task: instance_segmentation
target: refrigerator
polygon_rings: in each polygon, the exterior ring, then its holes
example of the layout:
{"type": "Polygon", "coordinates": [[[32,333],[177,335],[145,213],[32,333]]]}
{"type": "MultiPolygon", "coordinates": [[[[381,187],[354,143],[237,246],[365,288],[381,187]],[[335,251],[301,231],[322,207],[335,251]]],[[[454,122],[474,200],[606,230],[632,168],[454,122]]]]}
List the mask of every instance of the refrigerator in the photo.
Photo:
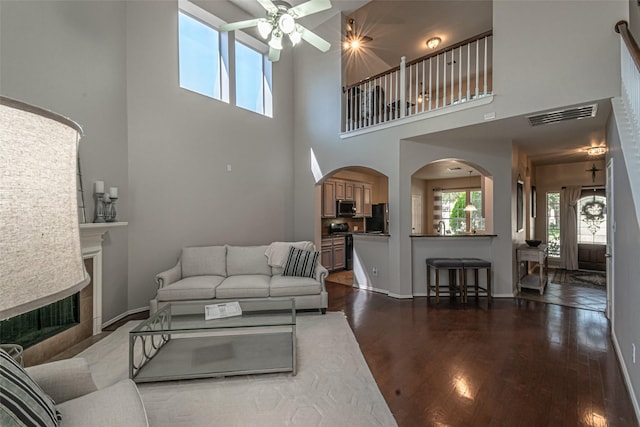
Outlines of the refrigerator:
{"type": "Polygon", "coordinates": [[[366,218],[366,232],[378,232],[388,234],[388,220],[389,222],[388,203],[381,203],[372,205],[372,218],[366,218]]]}

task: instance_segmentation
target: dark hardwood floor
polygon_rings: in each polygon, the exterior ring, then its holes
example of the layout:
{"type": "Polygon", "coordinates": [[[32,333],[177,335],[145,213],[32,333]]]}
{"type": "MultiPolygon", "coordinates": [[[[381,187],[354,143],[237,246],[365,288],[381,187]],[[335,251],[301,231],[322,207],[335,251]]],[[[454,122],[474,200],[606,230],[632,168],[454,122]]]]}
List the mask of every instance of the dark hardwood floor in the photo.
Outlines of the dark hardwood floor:
{"type": "Polygon", "coordinates": [[[328,282],[329,310],[345,312],[367,362],[389,407],[401,427],[420,426],[638,426],[631,401],[626,389],[609,334],[609,324],[603,313],[519,299],[497,299],[489,309],[485,297],[477,302],[472,298],[466,307],[445,297],[437,306],[426,298],[401,300],[328,282]]]}

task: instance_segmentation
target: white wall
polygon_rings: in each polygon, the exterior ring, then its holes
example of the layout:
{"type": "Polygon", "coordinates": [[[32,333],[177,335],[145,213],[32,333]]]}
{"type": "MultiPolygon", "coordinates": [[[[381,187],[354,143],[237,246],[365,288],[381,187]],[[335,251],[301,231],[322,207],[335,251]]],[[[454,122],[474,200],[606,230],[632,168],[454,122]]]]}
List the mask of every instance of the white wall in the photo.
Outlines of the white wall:
{"type": "Polygon", "coordinates": [[[495,93],[499,95],[496,99],[496,118],[511,116],[618,96],[620,91],[619,37],[613,30],[615,23],[627,15],[628,0],[560,1],[524,1],[494,1],[493,10],[494,42],[493,72],[495,93]]]}
{"type": "MultiPolygon", "coordinates": [[[[628,21],[630,30],[633,36],[637,43],[640,43],[640,4],[638,4],[637,0],[629,0],[629,17],[628,21]]],[[[623,17],[619,18],[623,20],[623,17]]]]}
{"type": "MultiPolygon", "coordinates": [[[[635,216],[635,209],[631,196],[631,189],[614,117],[612,116],[607,125],[607,131],[608,159],[613,159],[614,175],[613,190],[614,204],[614,219],[615,223],[613,268],[614,274],[612,333],[616,344],[620,352],[623,373],[627,382],[631,389],[636,415],[640,413],[638,402],[640,395],[640,370],[637,363],[632,363],[632,345],[635,344],[637,352],[640,351],[640,312],[637,307],[640,300],[640,288],[637,281],[640,276],[640,265],[639,261],[640,247],[640,231],[635,216]]],[[[640,353],[636,352],[636,357],[640,357],[640,353]]]]}
{"type": "MultiPolygon", "coordinates": [[[[127,2],[127,108],[129,116],[129,184],[130,188],[129,265],[129,308],[144,306],[155,294],[154,275],[173,266],[183,246],[219,244],[261,244],[292,238],[293,146],[293,118],[291,85],[292,75],[291,51],[284,50],[280,62],[274,63],[274,118],[269,118],[178,88],[177,1],[127,2]],[[226,172],[229,163],[233,171],[226,172]]],[[[221,2],[208,2],[214,13],[218,5],[229,7],[221,2]]]]}
{"type": "MultiPolygon", "coordinates": [[[[119,186],[118,217],[125,221],[129,219],[125,53],[125,6],[124,2],[102,1],[81,2],[73,1],[1,1],[0,6],[0,49],[2,57],[0,64],[0,92],[4,95],[43,107],[73,119],[83,127],[84,133],[79,150],[85,187],[84,191],[88,222],[92,222],[94,209],[93,181],[104,180],[106,187],[119,186]]],[[[103,259],[103,319],[108,320],[127,310],[128,231],[125,227],[110,230],[105,236],[103,259]]]]}

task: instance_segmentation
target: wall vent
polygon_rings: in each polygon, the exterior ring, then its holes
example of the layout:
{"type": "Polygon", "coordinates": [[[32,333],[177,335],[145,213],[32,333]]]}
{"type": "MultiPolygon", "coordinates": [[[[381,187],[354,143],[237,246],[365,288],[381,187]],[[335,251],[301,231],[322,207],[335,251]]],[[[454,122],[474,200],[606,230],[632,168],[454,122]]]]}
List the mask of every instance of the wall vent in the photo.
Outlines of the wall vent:
{"type": "Polygon", "coordinates": [[[591,117],[595,117],[597,110],[597,104],[592,104],[563,110],[553,111],[527,117],[531,126],[545,125],[569,120],[580,119],[591,117]]]}

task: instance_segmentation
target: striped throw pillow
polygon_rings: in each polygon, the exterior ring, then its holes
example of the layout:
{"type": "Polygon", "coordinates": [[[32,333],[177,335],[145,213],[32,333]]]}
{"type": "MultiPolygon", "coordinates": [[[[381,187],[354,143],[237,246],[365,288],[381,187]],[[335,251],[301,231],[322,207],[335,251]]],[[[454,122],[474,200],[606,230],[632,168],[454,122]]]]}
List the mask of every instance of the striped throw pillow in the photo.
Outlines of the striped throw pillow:
{"type": "Polygon", "coordinates": [[[9,356],[5,351],[0,349],[0,425],[4,427],[23,426],[59,426],[60,414],[56,409],[53,401],[40,387],[36,382],[32,380],[22,367],[9,356]]]}
{"type": "Polygon", "coordinates": [[[293,276],[315,278],[315,271],[318,258],[320,253],[317,251],[310,251],[302,250],[291,246],[288,256],[286,264],[282,274],[284,276],[293,276]]]}

